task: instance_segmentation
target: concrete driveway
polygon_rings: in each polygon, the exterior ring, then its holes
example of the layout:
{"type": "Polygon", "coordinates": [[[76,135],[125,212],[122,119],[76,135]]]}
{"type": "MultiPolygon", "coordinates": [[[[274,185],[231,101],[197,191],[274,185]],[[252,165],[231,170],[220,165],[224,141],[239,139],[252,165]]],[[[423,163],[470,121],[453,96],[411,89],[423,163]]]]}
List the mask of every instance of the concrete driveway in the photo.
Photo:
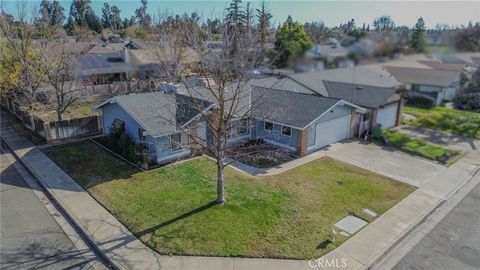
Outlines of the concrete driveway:
{"type": "Polygon", "coordinates": [[[405,154],[391,149],[378,146],[374,144],[368,144],[358,141],[351,141],[333,144],[328,149],[320,151],[334,158],[395,179],[415,186],[419,187],[446,168],[444,166],[405,154]]]}
{"type": "Polygon", "coordinates": [[[428,141],[432,143],[436,144],[455,150],[463,152],[468,152],[478,150],[480,149],[480,140],[475,139],[458,135],[452,134],[447,133],[436,130],[418,127],[408,126],[400,126],[394,129],[394,130],[407,135],[428,141]]]}

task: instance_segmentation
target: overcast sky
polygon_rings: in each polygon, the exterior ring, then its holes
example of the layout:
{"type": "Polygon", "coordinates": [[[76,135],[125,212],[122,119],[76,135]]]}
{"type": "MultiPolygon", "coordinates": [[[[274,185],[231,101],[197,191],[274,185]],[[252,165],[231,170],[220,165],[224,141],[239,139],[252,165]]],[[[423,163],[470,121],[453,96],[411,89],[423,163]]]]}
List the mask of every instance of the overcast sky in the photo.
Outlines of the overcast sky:
{"type": "MultiPolygon", "coordinates": [[[[438,23],[443,23],[451,25],[457,25],[466,24],[470,21],[480,21],[480,1],[387,1],[339,1],[305,0],[298,1],[288,0],[271,0],[266,2],[273,16],[273,23],[277,24],[284,21],[288,15],[292,15],[293,19],[303,23],[313,21],[322,21],[329,26],[334,26],[353,18],[360,27],[363,23],[371,24],[374,18],[383,15],[390,15],[397,25],[413,26],[418,18],[422,15],[428,27],[433,27],[438,23]]],[[[159,10],[166,10],[175,14],[189,13],[196,11],[207,17],[219,17],[227,6],[230,1],[217,0],[213,1],[195,0],[178,0],[174,1],[154,0],[148,0],[148,12],[157,15],[159,10]]],[[[122,11],[122,17],[129,17],[133,15],[135,10],[140,4],[140,0],[126,0],[119,1],[111,0],[107,3],[117,5],[122,11]]],[[[105,0],[92,0],[92,5],[97,15],[101,15],[101,8],[105,0]]],[[[0,0],[4,2],[6,11],[14,12],[16,0],[0,0]]],[[[60,0],[68,15],[71,0],[60,0]]],[[[38,6],[40,0],[31,0],[27,3],[32,6],[38,6]]],[[[254,7],[258,7],[260,0],[250,1],[254,7]]]]}

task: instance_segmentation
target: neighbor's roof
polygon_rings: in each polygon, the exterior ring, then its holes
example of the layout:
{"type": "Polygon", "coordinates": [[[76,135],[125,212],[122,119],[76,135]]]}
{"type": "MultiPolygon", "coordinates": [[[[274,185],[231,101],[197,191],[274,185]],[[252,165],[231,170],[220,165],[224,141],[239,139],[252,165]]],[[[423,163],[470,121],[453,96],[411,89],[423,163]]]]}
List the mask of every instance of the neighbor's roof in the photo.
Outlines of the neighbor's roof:
{"type": "Polygon", "coordinates": [[[391,74],[399,81],[403,83],[425,85],[445,87],[451,86],[453,83],[459,79],[460,71],[439,70],[429,69],[415,68],[397,67],[385,66],[386,70],[391,74]]]}
{"type": "Polygon", "coordinates": [[[420,60],[417,62],[419,62],[433,69],[438,70],[443,70],[458,71],[462,71],[465,66],[465,64],[461,63],[444,63],[436,61],[428,60],[420,60]]]}
{"type": "Polygon", "coordinates": [[[301,129],[306,128],[309,124],[331,108],[336,104],[340,102],[340,99],[323,97],[319,95],[304,94],[288,91],[252,86],[252,99],[257,102],[253,108],[251,114],[253,118],[270,121],[301,129]]]}
{"type": "Polygon", "coordinates": [[[324,96],[329,96],[327,91],[322,81],[331,81],[379,87],[392,88],[398,87],[402,84],[391,76],[389,76],[385,73],[381,73],[366,66],[359,66],[361,67],[356,67],[333,69],[314,72],[294,74],[288,76],[291,78],[301,84],[311,89],[317,93],[324,96]]]}
{"type": "Polygon", "coordinates": [[[309,94],[316,93],[307,87],[295,81],[290,78],[286,77],[279,78],[275,77],[267,77],[265,78],[252,80],[252,85],[267,88],[271,88],[296,92],[309,94]]]}
{"type": "Polygon", "coordinates": [[[95,107],[94,111],[109,103],[116,103],[120,106],[146,130],[151,136],[156,137],[176,131],[180,127],[188,122],[201,112],[199,109],[207,109],[210,104],[204,101],[196,100],[186,96],[175,94],[169,94],[161,92],[155,92],[151,93],[146,93],[118,96],[114,97],[103,103],[95,107]]]}
{"type": "Polygon", "coordinates": [[[330,97],[338,98],[358,105],[364,107],[373,108],[377,108],[385,104],[396,101],[400,100],[400,94],[396,94],[397,90],[393,88],[377,87],[365,85],[357,85],[348,83],[328,81],[324,81],[324,85],[330,97]]]}

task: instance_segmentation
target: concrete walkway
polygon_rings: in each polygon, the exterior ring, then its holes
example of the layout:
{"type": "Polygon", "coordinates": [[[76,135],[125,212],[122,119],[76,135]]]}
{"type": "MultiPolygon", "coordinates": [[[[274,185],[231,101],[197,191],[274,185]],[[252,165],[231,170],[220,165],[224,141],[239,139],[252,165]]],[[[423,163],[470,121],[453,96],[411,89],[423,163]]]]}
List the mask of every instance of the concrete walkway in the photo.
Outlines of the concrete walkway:
{"type": "MultiPolygon", "coordinates": [[[[161,256],[144,245],[53,162],[24,137],[16,135],[10,129],[3,130],[1,135],[4,140],[29,170],[38,178],[48,191],[86,235],[115,267],[121,269],[233,269],[279,269],[328,269],[334,261],[335,266],[344,265],[343,269],[365,269],[370,265],[388,249],[442,202],[472,177],[480,164],[480,157],[477,152],[471,152],[448,168],[444,168],[436,176],[424,181],[417,190],[356,234],[338,248],[314,262],[295,260],[288,260],[233,258],[161,256]]],[[[305,163],[325,155],[329,152],[337,157],[343,148],[333,147],[329,150],[321,151],[294,162],[305,163]]],[[[277,173],[289,169],[287,166],[268,173],[277,173]]],[[[411,170],[408,166],[404,171],[411,170]]]]}
{"type": "Polygon", "coordinates": [[[270,175],[274,175],[282,173],[325,156],[329,156],[338,160],[381,174],[399,181],[407,183],[417,187],[421,186],[446,168],[439,164],[423,159],[411,156],[400,151],[379,146],[375,144],[366,144],[360,141],[355,140],[353,141],[346,141],[334,144],[301,158],[296,159],[280,165],[276,167],[267,169],[257,168],[233,161],[230,165],[237,169],[253,175],[265,176],[270,175]]]}

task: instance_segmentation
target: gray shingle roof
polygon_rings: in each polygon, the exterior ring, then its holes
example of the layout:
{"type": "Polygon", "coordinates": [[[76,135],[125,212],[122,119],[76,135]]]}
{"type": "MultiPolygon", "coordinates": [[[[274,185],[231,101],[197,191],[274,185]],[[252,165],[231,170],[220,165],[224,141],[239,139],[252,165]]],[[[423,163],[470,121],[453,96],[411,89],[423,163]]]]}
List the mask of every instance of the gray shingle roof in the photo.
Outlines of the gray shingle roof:
{"type": "Polygon", "coordinates": [[[420,68],[416,68],[396,67],[386,66],[387,71],[395,77],[399,81],[403,83],[435,86],[446,87],[453,85],[459,79],[460,71],[443,70],[425,69],[420,68]]]}
{"type": "Polygon", "coordinates": [[[394,88],[378,87],[371,86],[365,85],[356,85],[348,83],[336,82],[328,81],[324,81],[324,84],[329,96],[332,97],[342,99],[348,102],[361,106],[371,108],[377,108],[389,102],[395,101],[400,99],[400,95],[394,96],[396,94],[396,90],[394,88]]]}
{"type": "Polygon", "coordinates": [[[316,93],[304,85],[303,85],[287,77],[278,78],[274,77],[266,77],[268,78],[257,79],[252,81],[251,85],[267,88],[271,88],[296,92],[309,94],[316,93]]]}
{"type": "Polygon", "coordinates": [[[147,132],[154,137],[160,136],[162,134],[176,131],[177,127],[181,126],[190,120],[200,112],[197,108],[207,108],[209,104],[204,101],[194,100],[192,98],[185,96],[160,92],[148,93],[118,96],[111,99],[118,104],[132,116],[140,125],[144,127],[147,132]]]}
{"type": "Polygon", "coordinates": [[[299,128],[304,128],[310,123],[338,102],[341,100],[340,99],[323,97],[319,95],[304,94],[288,91],[252,86],[252,101],[254,104],[251,114],[253,118],[266,120],[299,128]]]}
{"type": "Polygon", "coordinates": [[[325,96],[329,96],[324,86],[323,81],[331,81],[379,87],[393,88],[402,85],[396,79],[391,76],[387,76],[363,65],[359,67],[344,68],[325,70],[314,72],[294,74],[290,76],[292,79],[313,90],[319,94],[325,96]]]}

